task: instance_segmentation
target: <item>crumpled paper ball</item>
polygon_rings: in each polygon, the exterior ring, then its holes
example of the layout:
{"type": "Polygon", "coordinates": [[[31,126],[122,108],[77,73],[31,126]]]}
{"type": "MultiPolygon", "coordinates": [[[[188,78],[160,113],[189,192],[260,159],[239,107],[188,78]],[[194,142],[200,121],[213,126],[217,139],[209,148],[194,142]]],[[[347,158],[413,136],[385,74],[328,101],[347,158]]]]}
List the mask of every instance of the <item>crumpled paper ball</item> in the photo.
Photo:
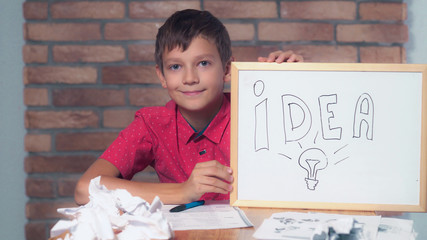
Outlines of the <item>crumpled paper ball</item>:
{"type": "Polygon", "coordinates": [[[50,234],[52,237],[57,236],[68,230],[70,234],[65,235],[64,240],[132,240],[155,239],[169,239],[173,237],[173,232],[170,224],[164,216],[161,211],[163,204],[156,196],[151,205],[147,202],[139,197],[132,196],[129,192],[123,189],[109,190],[103,185],[100,184],[100,176],[91,180],[89,187],[90,200],[86,205],[74,208],[59,208],[57,211],[67,217],[67,220],[59,220],[52,228],[50,234]]]}

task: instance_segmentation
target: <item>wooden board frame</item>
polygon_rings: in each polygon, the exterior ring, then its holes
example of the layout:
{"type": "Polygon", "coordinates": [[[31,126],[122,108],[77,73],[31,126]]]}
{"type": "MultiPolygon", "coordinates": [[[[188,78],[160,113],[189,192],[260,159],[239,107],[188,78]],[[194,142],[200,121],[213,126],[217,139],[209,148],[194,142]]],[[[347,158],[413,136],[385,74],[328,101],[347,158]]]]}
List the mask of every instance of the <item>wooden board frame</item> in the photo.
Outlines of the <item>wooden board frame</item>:
{"type": "Polygon", "coordinates": [[[326,209],[349,210],[388,211],[419,212],[427,212],[427,107],[427,65],[423,64],[381,64],[345,63],[285,63],[281,64],[271,63],[239,62],[233,62],[231,68],[231,166],[234,172],[233,192],[230,197],[230,204],[234,206],[249,207],[284,208],[307,209],[326,209]],[[239,177],[238,146],[238,141],[239,93],[239,72],[248,70],[275,71],[325,71],[340,72],[344,71],[359,72],[413,72],[422,73],[422,96],[421,129],[420,164],[419,168],[420,174],[420,179],[419,200],[418,204],[409,205],[358,203],[322,202],[300,201],[279,201],[243,199],[239,198],[238,193],[239,177]]]}

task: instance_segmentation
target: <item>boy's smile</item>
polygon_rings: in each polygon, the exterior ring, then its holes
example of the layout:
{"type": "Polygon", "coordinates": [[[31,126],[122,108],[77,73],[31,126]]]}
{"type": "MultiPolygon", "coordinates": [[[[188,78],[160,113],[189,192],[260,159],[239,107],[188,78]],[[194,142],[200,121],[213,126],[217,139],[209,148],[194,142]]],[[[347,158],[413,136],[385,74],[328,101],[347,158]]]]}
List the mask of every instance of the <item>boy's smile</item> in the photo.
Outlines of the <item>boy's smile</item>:
{"type": "Polygon", "coordinates": [[[176,102],[181,113],[192,126],[198,130],[206,126],[219,110],[222,105],[224,82],[229,80],[229,63],[224,67],[215,44],[202,37],[195,37],[185,51],[177,47],[170,51],[165,51],[163,55],[163,73],[157,66],[156,71],[163,87],[168,89],[169,96],[176,102]]]}

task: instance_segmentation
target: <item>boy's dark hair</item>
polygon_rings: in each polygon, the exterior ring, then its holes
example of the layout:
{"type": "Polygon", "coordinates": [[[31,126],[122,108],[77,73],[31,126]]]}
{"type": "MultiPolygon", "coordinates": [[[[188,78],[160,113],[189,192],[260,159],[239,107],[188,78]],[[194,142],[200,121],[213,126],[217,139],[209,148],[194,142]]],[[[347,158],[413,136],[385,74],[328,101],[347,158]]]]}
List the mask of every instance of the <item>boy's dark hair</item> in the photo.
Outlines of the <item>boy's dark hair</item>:
{"type": "Polygon", "coordinates": [[[193,39],[199,36],[203,37],[215,43],[224,67],[229,60],[232,54],[231,51],[231,43],[228,32],[222,22],[220,21],[208,11],[202,11],[191,9],[185,9],[187,10],[178,11],[169,17],[163,25],[158,31],[156,38],[155,53],[155,59],[156,63],[160,68],[163,74],[163,54],[165,50],[170,51],[177,47],[181,48],[184,52],[187,49],[193,39]]]}

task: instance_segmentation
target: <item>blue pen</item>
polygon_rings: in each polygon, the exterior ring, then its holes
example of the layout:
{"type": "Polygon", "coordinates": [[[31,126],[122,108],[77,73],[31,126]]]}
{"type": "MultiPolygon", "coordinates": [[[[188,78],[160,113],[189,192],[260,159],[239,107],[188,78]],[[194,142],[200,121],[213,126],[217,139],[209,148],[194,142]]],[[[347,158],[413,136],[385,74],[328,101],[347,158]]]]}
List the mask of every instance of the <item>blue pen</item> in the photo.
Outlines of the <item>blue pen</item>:
{"type": "Polygon", "coordinates": [[[170,208],[170,212],[179,212],[192,208],[202,205],[204,205],[205,201],[204,200],[200,200],[198,201],[197,201],[186,204],[179,205],[171,209],[170,208]]]}

